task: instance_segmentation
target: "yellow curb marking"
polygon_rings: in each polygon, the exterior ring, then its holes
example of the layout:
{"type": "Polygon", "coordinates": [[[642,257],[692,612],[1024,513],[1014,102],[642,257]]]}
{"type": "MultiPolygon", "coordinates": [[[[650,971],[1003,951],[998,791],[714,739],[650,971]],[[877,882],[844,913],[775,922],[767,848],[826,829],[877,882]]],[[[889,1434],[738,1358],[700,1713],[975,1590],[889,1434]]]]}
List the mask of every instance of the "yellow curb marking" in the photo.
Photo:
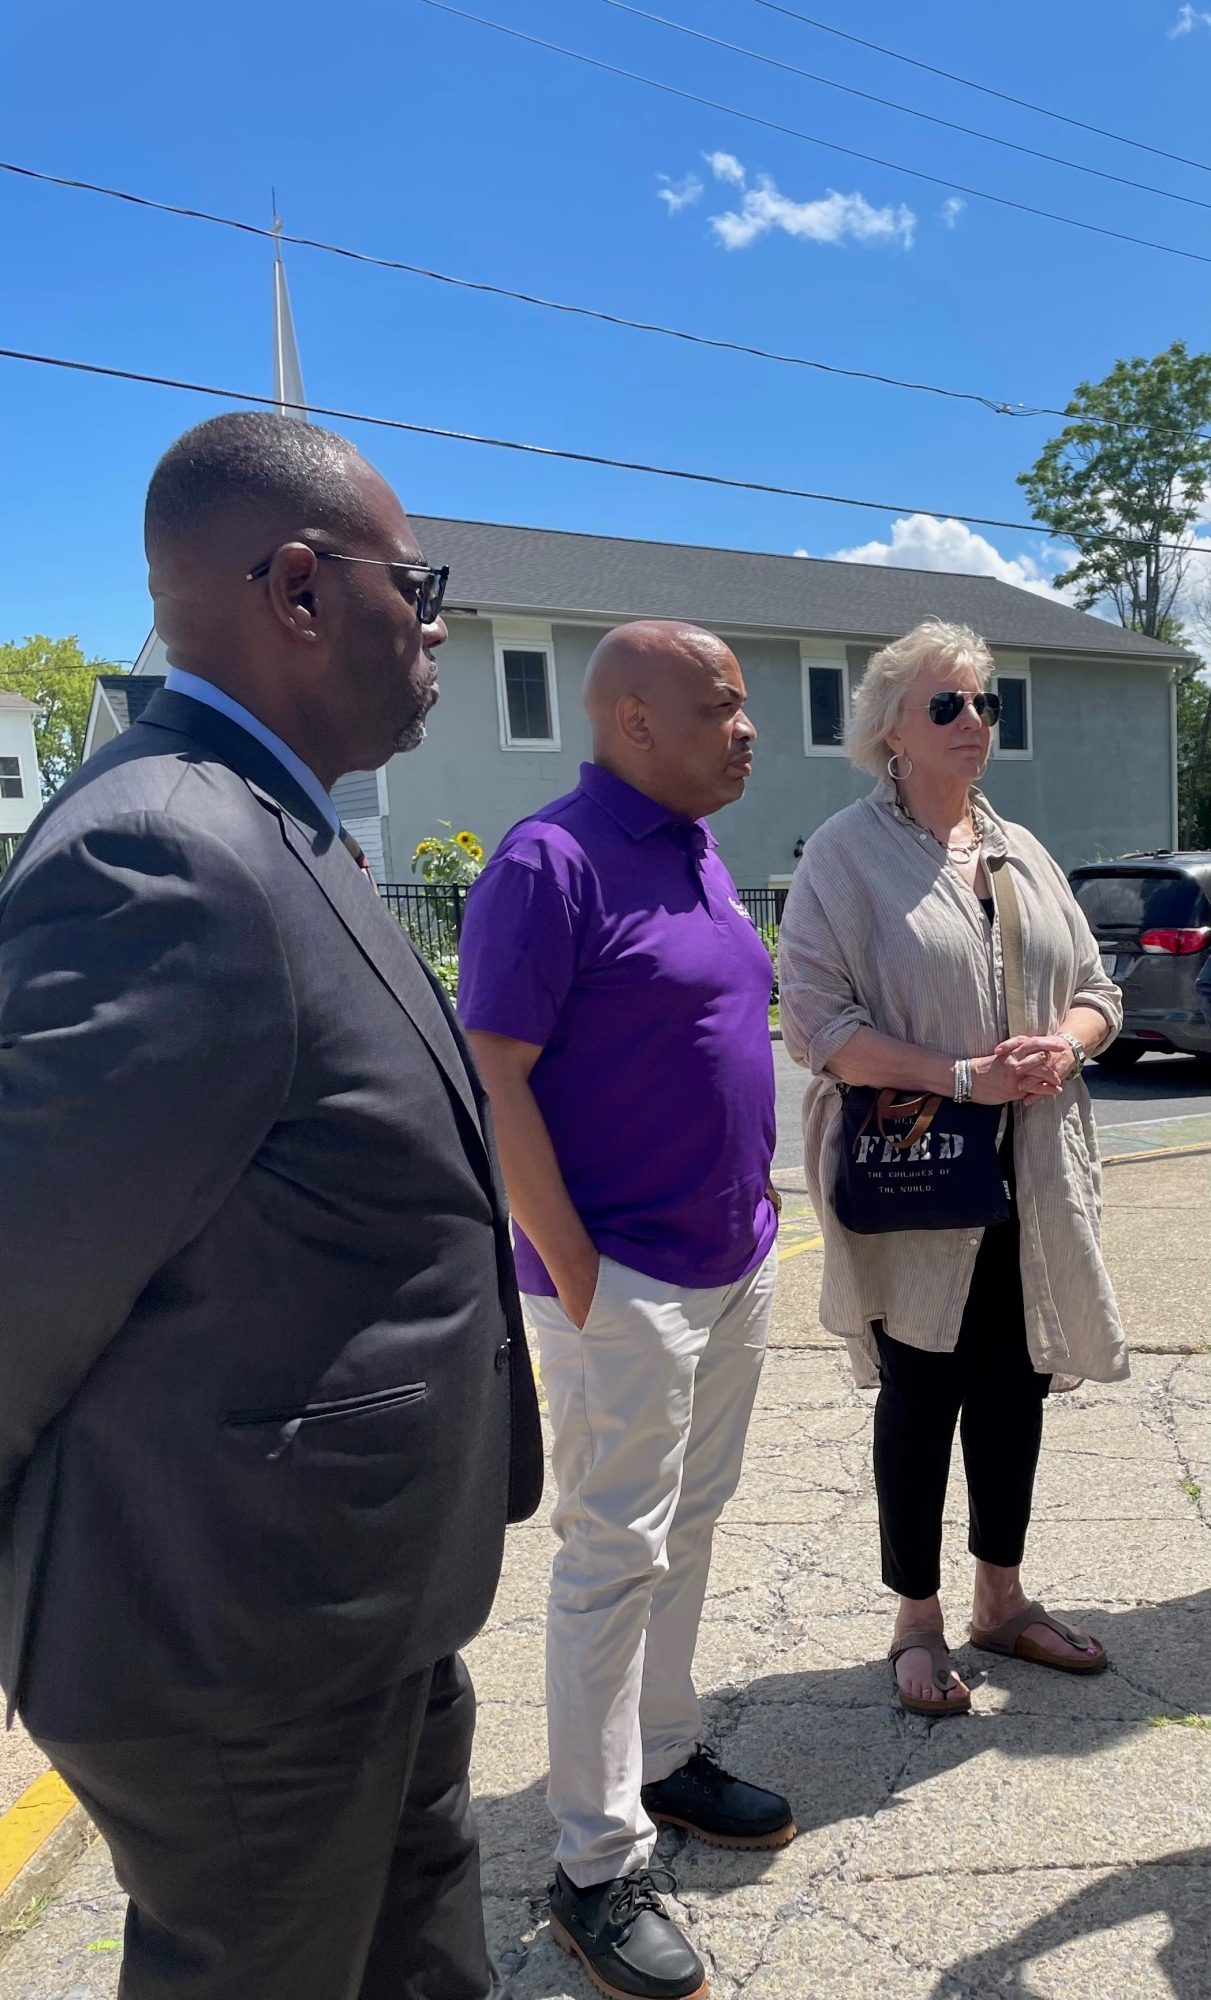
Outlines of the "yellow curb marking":
{"type": "Polygon", "coordinates": [[[821,1246],[824,1241],[823,1235],[816,1235],[804,1241],[779,1250],[777,1259],[780,1263],[798,1255],[807,1250],[821,1246]]]}
{"type": "Polygon", "coordinates": [[[1137,1152],[1110,1156],[1100,1161],[1103,1167],[1122,1164],[1130,1164],[1140,1161],[1197,1156],[1211,1153],[1211,1144],[1196,1144],[1180,1147],[1143,1150],[1137,1152]]]}
{"type": "Polygon", "coordinates": [[[48,1770],[32,1782],[9,1809],[0,1816],[0,1894],[5,1892],[43,1842],[66,1817],[76,1803],[74,1795],[56,1771],[48,1770]]]}

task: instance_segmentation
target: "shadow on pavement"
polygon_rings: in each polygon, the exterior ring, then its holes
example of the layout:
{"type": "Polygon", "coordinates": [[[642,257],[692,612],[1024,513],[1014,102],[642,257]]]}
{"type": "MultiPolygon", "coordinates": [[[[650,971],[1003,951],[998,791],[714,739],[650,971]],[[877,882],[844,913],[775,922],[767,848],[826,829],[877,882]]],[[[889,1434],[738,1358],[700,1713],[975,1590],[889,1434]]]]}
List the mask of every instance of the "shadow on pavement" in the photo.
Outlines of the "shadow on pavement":
{"type": "MultiPolygon", "coordinates": [[[[893,1704],[886,1660],[760,1678],[704,1698],[708,1730],[730,1768],[791,1797],[809,1876],[845,1866],[848,1881],[887,1880],[899,1863],[899,1835],[884,1811],[913,1813],[914,1788],[942,1785],[989,1750],[1016,1763],[1079,1758],[1168,1722],[1164,1737],[1185,1738],[1183,1720],[1211,1708],[1207,1640],[1211,1590],[1135,1610],[1094,1615],[1061,1609],[1060,1615],[1091,1623],[1111,1653],[1111,1671],[1087,1681],[958,1646],[955,1659],[978,1699],[974,1715],[935,1724],[904,1717],[893,1704]],[[823,1851],[819,1836],[835,1828],[823,1851]]],[[[984,1798],[984,1776],[963,1789],[964,1822],[992,1842],[1008,1873],[1018,1868],[1075,1866],[1114,1870],[1010,1938],[948,1967],[935,1994],[1018,1992],[1016,1967],[1045,1951],[1149,1913],[1168,1916],[1173,1939],[1160,1958],[1177,2000],[1204,2000],[1206,1894],[1189,1873],[1208,1858],[1201,1849],[1155,1854],[1156,1830],[1138,1835],[1148,1857],[1122,1865],[1122,1845],[1084,1844],[1074,1819],[1071,1843],[1053,1820],[1032,1846],[1032,1820],[1044,1796],[1013,1797],[1019,1781],[1011,1774],[993,1785],[995,1800],[984,1798]]],[[[545,1805],[545,1779],[510,1794],[478,1800],[487,1893],[526,1900],[539,1919],[552,1872],[553,1827],[545,1805]]],[[[733,1853],[665,1832],[657,1858],[671,1860],[682,1897],[714,1899],[761,1883],[780,1857],[766,1853],[733,1853]]],[[[961,1836],[943,1839],[930,1858],[940,1874],[952,1852],[957,1875],[978,1861],[961,1836]]],[[[1141,1798],[1141,1820],[1169,1801],[1141,1798]]],[[[1090,1824],[1100,1821],[1096,1792],[1087,1799],[1090,1824]]],[[[809,1621],[798,1655],[811,1649],[809,1621]]],[[[1158,1795],[1166,1784],[1158,1769],[1153,1778],[1158,1795]]]]}
{"type": "Polygon", "coordinates": [[[1169,1853],[1150,1862],[1122,1869],[1096,1882],[1003,1942],[951,1964],[935,1986],[932,2000],[952,2000],[957,1991],[979,1995],[1025,1991],[1024,1968],[1031,1961],[1083,1938],[1113,1929],[1143,1917],[1158,1915],[1167,1918],[1171,1939],[1156,1952],[1156,1962],[1167,1979],[1175,2000],[1206,2000],[1207,1925],[1206,1870],[1211,1860],[1211,1847],[1169,1853]]]}

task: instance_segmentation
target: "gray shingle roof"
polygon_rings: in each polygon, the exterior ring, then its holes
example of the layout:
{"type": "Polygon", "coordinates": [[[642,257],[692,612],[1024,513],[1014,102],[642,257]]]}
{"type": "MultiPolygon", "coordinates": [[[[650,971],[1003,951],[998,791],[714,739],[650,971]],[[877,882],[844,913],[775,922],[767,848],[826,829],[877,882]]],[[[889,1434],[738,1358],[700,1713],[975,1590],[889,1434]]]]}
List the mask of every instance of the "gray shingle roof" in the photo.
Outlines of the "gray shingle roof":
{"type": "Polygon", "coordinates": [[[103,688],[120,730],[124,730],[140,717],[151,698],[164,684],[164,676],[143,676],[133,677],[128,674],[104,674],[97,677],[103,688]]]}
{"type": "Polygon", "coordinates": [[[930,615],[969,624],[995,648],[1173,661],[1185,656],[1179,651],[1029,591],[983,576],[904,569],[413,515],[413,527],[429,561],[450,563],[449,604],[531,613],[595,614],[609,620],[640,616],[680,617],[727,629],[758,629],[887,641],[930,615]]]}
{"type": "Polygon", "coordinates": [[[37,709],[37,704],[18,692],[0,689],[0,706],[28,711],[37,709]]]}

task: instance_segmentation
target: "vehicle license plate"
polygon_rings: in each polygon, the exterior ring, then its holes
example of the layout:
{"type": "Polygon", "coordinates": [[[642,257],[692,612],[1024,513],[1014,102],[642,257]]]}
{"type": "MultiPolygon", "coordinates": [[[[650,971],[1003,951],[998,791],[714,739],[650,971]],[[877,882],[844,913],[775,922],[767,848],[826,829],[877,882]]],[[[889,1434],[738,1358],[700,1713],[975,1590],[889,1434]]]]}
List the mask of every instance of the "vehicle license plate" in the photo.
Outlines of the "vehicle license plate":
{"type": "Polygon", "coordinates": [[[1113,978],[1115,974],[1117,956],[1115,952],[1102,951],[1100,954],[1102,966],[1107,975],[1113,978]]]}

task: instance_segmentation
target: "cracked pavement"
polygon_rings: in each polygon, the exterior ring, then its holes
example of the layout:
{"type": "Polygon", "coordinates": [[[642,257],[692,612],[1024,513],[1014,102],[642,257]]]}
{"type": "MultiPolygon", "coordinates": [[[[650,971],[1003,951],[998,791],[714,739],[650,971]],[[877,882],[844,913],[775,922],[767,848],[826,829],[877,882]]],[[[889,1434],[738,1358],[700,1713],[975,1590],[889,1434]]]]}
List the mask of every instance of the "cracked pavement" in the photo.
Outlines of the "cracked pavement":
{"type": "MultiPolygon", "coordinates": [[[[870,1467],[871,1394],[855,1391],[844,1352],[816,1320],[821,1252],[804,1247],[782,1265],[773,1337],[739,1491],[722,1520],[695,1666],[710,1737],[731,1769],[790,1794],[800,1831],[788,1849],[756,1855],[714,1850],[669,1829],[656,1855],[677,1881],[670,1904],[706,1963],[717,2000],[1206,2000],[1211,1991],[1207,1930],[1211,1754],[1209,1646],[1211,1486],[1207,1159],[1133,1163],[1106,1174],[1106,1247],[1132,1344],[1132,1380],[1086,1387],[1050,1400],[1024,1582],[1055,1611],[1092,1627],[1109,1647],[1112,1670],[1087,1682],[963,1646],[971,1583],[961,1469],[956,1462],[948,1500],[942,1595],[960,1667],[973,1689],[973,1714],[934,1723],[895,1708],[885,1655],[894,1604],[879,1582],[876,1513],[870,1467]]],[[[492,1622],[466,1652],[482,1703],[473,1769],[483,1840],[485,1905],[510,2000],[588,2000],[587,1977],[552,1945],[545,1915],[553,1836],[544,1798],[543,1613],[552,1539],[541,1519],[512,1531],[492,1622]]],[[[0,2000],[110,2000],[117,1985],[122,1899],[97,1842],[0,1962],[0,2000]]]]}

